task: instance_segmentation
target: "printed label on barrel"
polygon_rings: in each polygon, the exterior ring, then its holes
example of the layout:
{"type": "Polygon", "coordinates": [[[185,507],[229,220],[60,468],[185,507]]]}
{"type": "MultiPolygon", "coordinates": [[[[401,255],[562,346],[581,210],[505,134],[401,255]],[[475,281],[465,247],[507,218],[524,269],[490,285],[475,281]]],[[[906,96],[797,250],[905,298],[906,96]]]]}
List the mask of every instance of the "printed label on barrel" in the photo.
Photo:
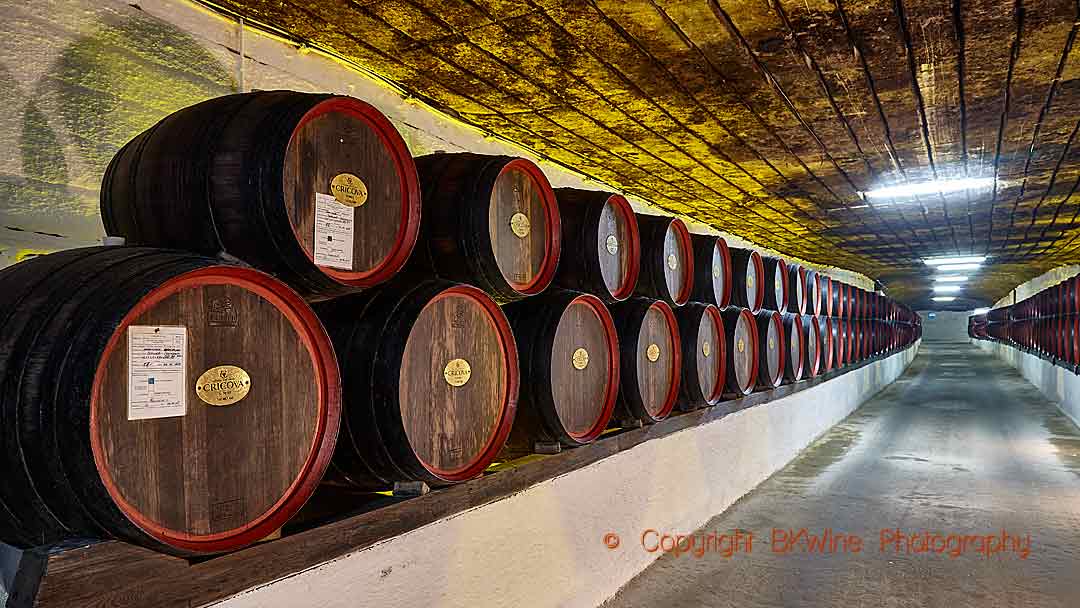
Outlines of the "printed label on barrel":
{"type": "Polygon", "coordinates": [[[614,255],[618,253],[619,246],[618,238],[613,234],[607,236],[605,244],[606,244],[606,248],[609,254],[614,255]]]}
{"type": "Polygon", "coordinates": [[[577,348],[572,355],[572,362],[574,367],[578,370],[584,370],[587,366],[589,362],[589,356],[588,351],[584,348],[577,348]]]}
{"type": "Polygon", "coordinates": [[[331,182],[331,191],[335,199],[340,203],[349,207],[359,207],[365,204],[369,196],[367,187],[360,178],[352,174],[347,173],[343,173],[334,177],[331,182]]]}
{"type": "Polygon", "coordinates": [[[678,257],[674,254],[669,254],[667,258],[667,263],[668,267],[672,270],[676,270],[678,267],[678,257]]]}
{"type": "Polygon", "coordinates": [[[212,367],[202,374],[196,382],[196,394],[206,404],[214,406],[225,406],[234,404],[246,397],[251,388],[251,379],[248,373],[240,367],[229,365],[212,367]]]}
{"type": "Polygon", "coordinates": [[[186,326],[129,326],[128,331],[128,420],[139,420],[183,416],[186,412],[186,353],[187,339],[186,326]]]}
{"type": "Polygon", "coordinates": [[[703,354],[705,357],[709,357],[711,354],[711,346],[709,342],[705,341],[702,346],[702,350],[703,354]]]}
{"type": "Polygon", "coordinates": [[[530,232],[530,222],[527,216],[522,213],[518,212],[511,216],[510,221],[510,226],[513,233],[520,238],[524,238],[528,236],[530,232]]]}
{"type": "Polygon", "coordinates": [[[333,196],[321,193],[315,193],[314,246],[313,258],[316,265],[346,270],[351,270],[353,263],[355,220],[355,212],[352,207],[342,204],[333,196]]]}
{"type": "Polygon", "coordinates": [[[471,365],[464,359],[457,358],[448,362],[444,368],[444,377],[449,386],[458,387],[465,385],[471,379],[471,365]]]}
{"type": "Polygon", "coordinates": [[[660,355],[660,348],[656,343],[652,343],[647,347],[646,354],[647,357],[650,362],[655,362],[659,359],[660,355]]]}

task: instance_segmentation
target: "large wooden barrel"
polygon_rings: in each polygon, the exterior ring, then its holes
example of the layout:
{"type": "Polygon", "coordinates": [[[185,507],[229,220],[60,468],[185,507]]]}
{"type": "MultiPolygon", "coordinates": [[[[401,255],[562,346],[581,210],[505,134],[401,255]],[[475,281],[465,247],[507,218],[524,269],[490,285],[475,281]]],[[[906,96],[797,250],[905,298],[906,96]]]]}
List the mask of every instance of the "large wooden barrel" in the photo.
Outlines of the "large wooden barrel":
{"type": "Polygon", "coordinates": [[[833,280],[828,276],[820,273],[817,275],[818,283],[817,294],[820,300],[820,311],[816,314],[826,317],[832,317],[834,308],[833,285],[833,280]]]}
{"type": "Polygon", "coordinates": [[[844,366],[848,363],[847,356],[848,342],[847,329],[842,318],[832,317],[833,325],[834,347],[834,367],[839,368],[844,366]]]}
{"type": "Polygon", "coordinates": [[[732,264],[728,247],[724,238],[708,235],[691,234],[691,238],[694,254],[694,269],[693,296],[694,300],[713,304],[721,309],[731,304],[732,281],[732,264]]]}
{"type": "Polygon", "coordinates": [[[832,318],[828,317],[815,317],[821,330],[821,356],[822,360],[820,368],[822,372],[828,372],[833,370],[836,366],[835,355],[835,325],[832,318]]]}
{"type": "Polygon", "coordinates": [[[804,334],[806,337],[804,349],[805,359],[804,375],[809,378],[817,376],[821,373],[823,365],[823,330],[819,318],[815,316],[803,315],[802,319],[804,326],[804,334]]]}
{"type": "Polygon", "coordinates": [[[665,418],[671,413],[679,393],[682,362],[681,340],[677,321],[670,306],[663,301],[640,297],[635,297],[611,306],[620,346],[620,387],[613,423],[619,426],[634,421],[652,424],[665,418]]]}
{"type": "Polygon", "coordinates": [[[765,296],[763,308],[783,313],[788,310],[788,299],[789,287],[788,266],[782,258],[762,257],[765,272],[764,277],[765,296]]]}
{"type": "Polygon", "coordinates": [[[0,500],[12,518],[0,524],[5,542],[21,546],[43,545],[69,537],[115,537],[161,551],[187,556],[233,550],[259,540],[282,526],[306,501],[327,469],[338,433],[341,403],[340,379],[331,344],[316,316],[298,294],[271,276],[190,253],[134,247],[97,247],[65,251],[23,262],[0,272],[0,464],[3,468],[0,500]]]}
{"type": "Polygon", "coordinates": [[[534,452],[537,444],[558,443],[569,448],[591,443],[606,429],[613,412],[619,385],[619,344],[612,318],[607,308],[597,296],[559,289],[550,289],[543,294],[504,307],[518,345],[522,375],[520,398],[516,417],[504,454],[517,455],[534,452]]]}
{"type": "Polygon", "coordinates": [[[846,285],[842,282],[835,279],[831,281],[832,294],[831,292],[832,308],[831,316],[840,319],[845,318],[846,310],[846,285]]]}
{"type": "Polygon", "coordinates": [[[727,363],[726,337],[722,318],[716,306],[697,302],[691,302],[675,310],[682,346],[682,375],[678,405],[685,410],[716,404],[723,396],[727,363]]]}
{"type": "Polygon", "coordinates": [[[687,302],[693,289],[694,277],[694,256],[689,233],[684,223],[679,218],[637,214],[641,238],[641,270],[635,294],[660,300],[679,307],[687,302]]]}
{"type": "Polygon", "coordinates": [[[735,397],[749,395],[756,385],[759,365],[759,342],[756,322],[754,316],[748,309],[734,306],[729,306],[720,311],[724,323],[727,351],[726,394],[735,397]]]}
{"type": "Polygon", "coordinates": [[[562,236],[561,219],[555,193],[540,168],[528,159],[467,153],[440,153],[415,158],[422,188],[424,217],[419,242],[409,266],[411,271],[433,273],[440,278],[476,285],[502,304],[542,292],[552,281],[560,260],[562,236]]]}
{"type": "Polygon", "coordinates": [[[807,338],[802,316],[797,313],[784,313],[782,317],[787,350],[785,355],[784,376],[784,383],[797,382],[803,378],[807,365],[806,361],[807,357],[806,348],[807,338]]]}
{"type": "Polygon", "coordinates": [[[606,192],[564,188],[555,190],[559,206],[562,236],[562,248],[569,253],[560,259],[553,283],[561,287],[593,294],[608,302],[623,301],[634,293],[640,270],[640,240],[637,219],[626,199],[622,195],[606,192]]]}
{"type": "Polygon", "coordinates": [[[316,308],[333,340],[342,371],[344,412],[342,432],[327,481],[370,490],[385,489],[400,481],[422,481],[434,487],[464,481],[481,474],[500,452],[513,425],[519,392],[519,361],[513,333],[501,308],[485,293],[475,287],[438,279],[416,281],[404,276],[377,289],[324,303],[316,308]]]}
{"type": "Polygon", "coordinates": [[[756,251],[731,247],[729,251],[731,257],[733,274],[732,293],[732,304],[739,307],[746,308],[754,315],[761,310],[765,302],[765,272],[762,257],[756,251]]]}
{"type": "Polygon", "coordinates": [[[805,313],[812,316],[820,316],[822,304],[820,295],[819,274],[813,270],[807,270],[805,276],[806,298],[806,309],[805,313]]]}
{"type": "Polygon", "coordinates": [[[415,166],[403,140],[391,123],[373,106],[349,97],[281,91],[266,91],[219,97],[175,112],[131,141],[112,159],[101,186],[101,212],[107,234],[125,237],[127,243],[187,249],[212,255],[223,252],[277,276],[311,299],[340,295],[385,282],[405,264],[416,242],[420,220],[420,195],[415,166]]]}
{"type": "Polygon", "coordinates": [[[782,316],[778,311],[762,310],[755,314],[759,338],[759,354],[758,387],[764,389],[770,389],[778,387],[782,383],[784,375],[785,355],[787,347],[782,316]]]}
{"type": "Polygon", "coordinates": [[[807,314],[809,297],[809,293],[807,279],[807,269],[801,265],[793,264],[788,264],[788,311],[803,315],[807,314]]]}

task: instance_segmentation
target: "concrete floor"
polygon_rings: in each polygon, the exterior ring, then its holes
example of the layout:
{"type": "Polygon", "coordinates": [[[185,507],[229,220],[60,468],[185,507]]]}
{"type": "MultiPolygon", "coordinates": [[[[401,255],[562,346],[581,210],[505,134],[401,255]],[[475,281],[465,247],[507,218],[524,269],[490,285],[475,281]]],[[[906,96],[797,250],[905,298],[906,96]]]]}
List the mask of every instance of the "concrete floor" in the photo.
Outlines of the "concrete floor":
{"type": "MultiPolygon", "coordinates": [[[[792,606],[1080,607],[1080,431],[1010,367],[969,344],[923,341],[922,351],[904,376],[811,446],[800,457],[694,534],[694,549],[679,555],[669,552],[631,582],[604,606],[737,606],[741,608],[792,606]],[[804,535],[792,546],[781,541],[805,529],[805,535],[834,534],[832,545],[810,544],[804,535]],[[925,536],[909,545],[895,542],[897,528],[904,534],[938,533],[924,552],[925,536]],[[731,537],[737,530],[741,536],[734,552],[731,537]]],[[[651,550],[662,540],[652,534],[642,542],[651,550]]]]}

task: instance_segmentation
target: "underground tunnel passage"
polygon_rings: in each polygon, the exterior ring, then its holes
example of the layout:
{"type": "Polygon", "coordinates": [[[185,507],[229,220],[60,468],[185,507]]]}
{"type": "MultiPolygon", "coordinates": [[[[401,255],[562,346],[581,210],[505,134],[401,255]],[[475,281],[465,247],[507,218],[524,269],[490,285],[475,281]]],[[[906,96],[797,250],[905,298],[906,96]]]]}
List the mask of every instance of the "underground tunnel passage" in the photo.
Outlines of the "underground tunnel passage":
{"type": "Polygon", "coordinates": [[[1080,201],[1077,157],[1080,5],[1062,0],[239,0],[0,0],[0,224],[0,600],[5,606],[242,607],[469,606],[1074,606],[1080,603],[1076,525],[1080,518],[1080,201]]]}

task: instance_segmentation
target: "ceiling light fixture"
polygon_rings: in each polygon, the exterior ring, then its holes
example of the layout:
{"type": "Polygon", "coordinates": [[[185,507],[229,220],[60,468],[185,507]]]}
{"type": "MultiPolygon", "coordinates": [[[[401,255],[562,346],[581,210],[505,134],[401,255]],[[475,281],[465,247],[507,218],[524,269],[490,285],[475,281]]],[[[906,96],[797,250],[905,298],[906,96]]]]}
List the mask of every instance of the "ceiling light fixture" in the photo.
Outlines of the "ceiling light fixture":
{"type": "Polygon", "coordinates": [[[953,296],[940,296],[936,297],[933,297],[932,300],[938,302],[949,302],[953,301],[957,298],[953,296]]]}
{"type": "Polygon", "coordinates": [[[994,178],[967,178],[948,180],[935,180],[894,185],[874,189],[863,193],[866,198],[896,198],[935,194],[947,194],[965,190],[989,187],[994,184],[994,178]]]}
{"type": "Polygon", "coordinates": [[[946,272],[968,270],[973,270],[981,267],[981,263],[967,263],[963,264],[950,264],[938,266],[935,268],[941,272],[946,272]]]}
{"type": "Polygon", "coordinates": [[[964,282],[968,280],[968,277],[963,275],[950,275],[946,276],[938,276],[933,279],[937,282],[964,282]]]}
{"type": "Polygon", "coordinates": [[[984,307],[980,307],[982,308],[977,308],[972,311],[974,315],[980,315],[985,314],[989,312],[990,308],[984,307]]]}
{"type": "Polygon", "coordinates": [[[933,289],[934,293],[955,293],[961,291],[964,287],[957,285],[935,285],[933,289]]]}
{"type": "Polygon", "coordinates": [[[986,256],[960,256],[958,257],[947,257],[925,258],[923,260],[924,264],[931,266],[936,266],[971,263],[981,263],[986,260],[986,256]]]}

